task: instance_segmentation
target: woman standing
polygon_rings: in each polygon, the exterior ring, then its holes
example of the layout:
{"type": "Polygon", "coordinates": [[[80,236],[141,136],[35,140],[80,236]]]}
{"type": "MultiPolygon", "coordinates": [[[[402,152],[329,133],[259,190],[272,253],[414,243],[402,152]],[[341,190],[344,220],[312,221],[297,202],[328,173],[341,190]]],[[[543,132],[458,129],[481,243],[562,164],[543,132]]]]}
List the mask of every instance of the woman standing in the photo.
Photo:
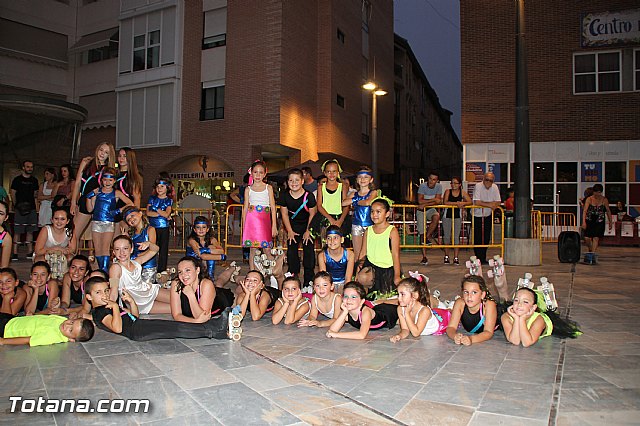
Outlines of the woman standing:
{"type": "Polygon", "coordinates": [[[57,200],[55,204],[60,207],[65,206],[69,206],[71,202],[71,199],[75,182],[73,170],[69,164],[65,164],[60,167],[59,172],[59,180],[55,191],[57,200]]]}
{"type": "MultiPolygon", "coordinates": [[[[464,207],[472,204],[471,198],[467,192],[462,189],[462,183],[461,178],[456,176],[451,179],[451,188],[445,191],[443,200],[445,205],[451,205],[455,208],[447,208],[443,223],[444,242],[446,245],[451,244],[452,238],[452,217],[453,219],[453,233],[455,242],[454,244],[458,245],[460,236],[461,226],[461,213],[464,207]]],[[[459,265],[459,247],[454,247],[454,255],[453,264],[459,265]]],[[[450,264],[449,253],[449,249],[445,248],[444,264],[450,264]]]]}
{"type": "MultiPolygon", "coordinates": [[[[592,255],[584,260],[592,258],[598,247],[600,238],[604,237],[605,227],[605,213],[608,220],[608,226],[610,230],[613,224],[608,199],[602,195],[603,189],[602,184],[597,184],[593,186],[593,194],[586,199],[582,219],[582,227],[585,231],[584,235],[588,250],[592,255]]],[[[596,263],[594,261],[588,263],[596,263]]]]}
{"type": "Polygon", "coordinates": [[[45,169],[44,176],[44,180],[39,189],[37,198],[39,203],[38,226],[41,228],[47,225],[51,224],[52,214],[52,201],[56,195],[57,185],[56,172],[54,168],[49,167],[45,169]]]}

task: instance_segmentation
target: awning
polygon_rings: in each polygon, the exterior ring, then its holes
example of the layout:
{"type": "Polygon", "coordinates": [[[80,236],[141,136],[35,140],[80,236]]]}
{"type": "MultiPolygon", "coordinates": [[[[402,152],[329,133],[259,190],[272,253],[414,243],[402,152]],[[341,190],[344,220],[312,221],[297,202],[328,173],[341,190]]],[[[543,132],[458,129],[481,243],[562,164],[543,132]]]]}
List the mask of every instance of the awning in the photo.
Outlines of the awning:
{"type": "Polygon", "coordinates": [[[119,41],[119,28],[117,27],[82,36],[71,48],[69,53],[76,53],[96,48],[108,46],[110,41],[119,41]]]}

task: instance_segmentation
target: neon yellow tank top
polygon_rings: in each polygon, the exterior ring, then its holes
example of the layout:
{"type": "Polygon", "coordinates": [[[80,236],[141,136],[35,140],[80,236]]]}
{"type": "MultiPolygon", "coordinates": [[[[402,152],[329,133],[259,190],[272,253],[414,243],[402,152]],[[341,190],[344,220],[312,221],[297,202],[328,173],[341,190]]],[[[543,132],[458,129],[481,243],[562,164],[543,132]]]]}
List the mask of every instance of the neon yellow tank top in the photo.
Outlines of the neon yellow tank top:
{"type": "Polygon", "coordinates": [[[375,265],[382,268],[389,268],[393,266],[393,262],[392,253],[390,247],[390,235],[393,225],[389,225],[382,233],[378,234],[374,233],[373,226],[368,227],[366,246],[366,255],[369,261],[375,265]]]}
{"type": "Polygon", "coordinates": [[[326,183],[322,185],[322,206],[329,214],[334,215],[342,215],[342,198],[341,200],[342,192],[342,182],[339,182],[336,191],[332,194],[327,191],[326,187],[326,183]]]}
{"type": "MultiPolygon", "coordinates": [[[[534,312],[530,318],[527,321],[526,326],[529,331],[534,322],[540,315],[545,323],[545,330],[541,334],[539,338],[542,338],[551,335],[553,330],[553,324],[548,316],[544,313],[534,312]]],[[[514,323],[514,318],[509,315],[509,319],[514,323]]]]}

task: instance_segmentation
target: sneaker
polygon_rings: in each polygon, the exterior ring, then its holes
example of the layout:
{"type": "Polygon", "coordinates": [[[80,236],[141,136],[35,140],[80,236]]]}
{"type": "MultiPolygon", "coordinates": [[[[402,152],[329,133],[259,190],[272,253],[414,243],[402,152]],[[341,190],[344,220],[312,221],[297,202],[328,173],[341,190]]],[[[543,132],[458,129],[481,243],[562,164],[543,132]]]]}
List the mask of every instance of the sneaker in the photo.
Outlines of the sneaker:
{"type": "Polygon", "coordinates": [[[420,260],[420,264],[427,266],[428,265],[428,261],[427,257],[423,257],[421,261],[420,260]]]}
{"type": "Polygon", "coordinates": [[[429,237],[428,242],[427,246],[428,245],[437,245],[439,244],[437,240],[433,237],[429,237]]]}
{"type": "Polygon", "coordinates": [[[35,254],[33,253],[29,253],[26,257],[26,259],[33,260],[35,256],[35,254]]]}
{"type": "Polygon", "coordinates": [[[459,267],[460,263],[458,257],[454,257],[453,262],[454,265],[458,265],[459,267]]]}
{"type": "Polygon", "coordinates": [[[444,256],[444,264],[450,264],[449,256],[444,256]]]}
{"type": "Polygon", "coordinates": [[[429,239],[425,242],[426,247],[427,246],[429,246],[433,245],[432,238],[431,238],[429,239]]]}
{"type": "Polygon", "coordinates": [[[18,261],[19,259],[19,258],[17,254],[13,254],[11,257],[11,260],[14,261],[18,261]]]}

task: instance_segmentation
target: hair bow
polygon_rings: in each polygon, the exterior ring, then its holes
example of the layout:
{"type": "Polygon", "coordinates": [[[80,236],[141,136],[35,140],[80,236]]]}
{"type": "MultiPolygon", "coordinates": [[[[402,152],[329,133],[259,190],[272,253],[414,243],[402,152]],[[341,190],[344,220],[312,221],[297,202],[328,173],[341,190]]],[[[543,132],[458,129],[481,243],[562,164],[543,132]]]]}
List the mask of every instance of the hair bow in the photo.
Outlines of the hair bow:
{"type": "Polygon", "coordinates": [[[285,272],[287,273],[284,273],[284,277],[287,278],[294,277],[294,273],[289,272],[285,272]]]}
{"type": "Polygon", "coordinates": [[[422,274],[418,271],[417,270],[415,271],[410,271],[408,272],[409,276],[413,278],[422,283],[428,283],[429,279],[426,275],[422,274]]]}
{"type": "Polygon", "coordinates": [[[392,207],[394,203],[394,201],[385,196],[381,194],[380,194],[374,198],[371,202],[371,204],[377,200],[383,200],[385,201],[390,205],[388,206],[392,207]]]}

